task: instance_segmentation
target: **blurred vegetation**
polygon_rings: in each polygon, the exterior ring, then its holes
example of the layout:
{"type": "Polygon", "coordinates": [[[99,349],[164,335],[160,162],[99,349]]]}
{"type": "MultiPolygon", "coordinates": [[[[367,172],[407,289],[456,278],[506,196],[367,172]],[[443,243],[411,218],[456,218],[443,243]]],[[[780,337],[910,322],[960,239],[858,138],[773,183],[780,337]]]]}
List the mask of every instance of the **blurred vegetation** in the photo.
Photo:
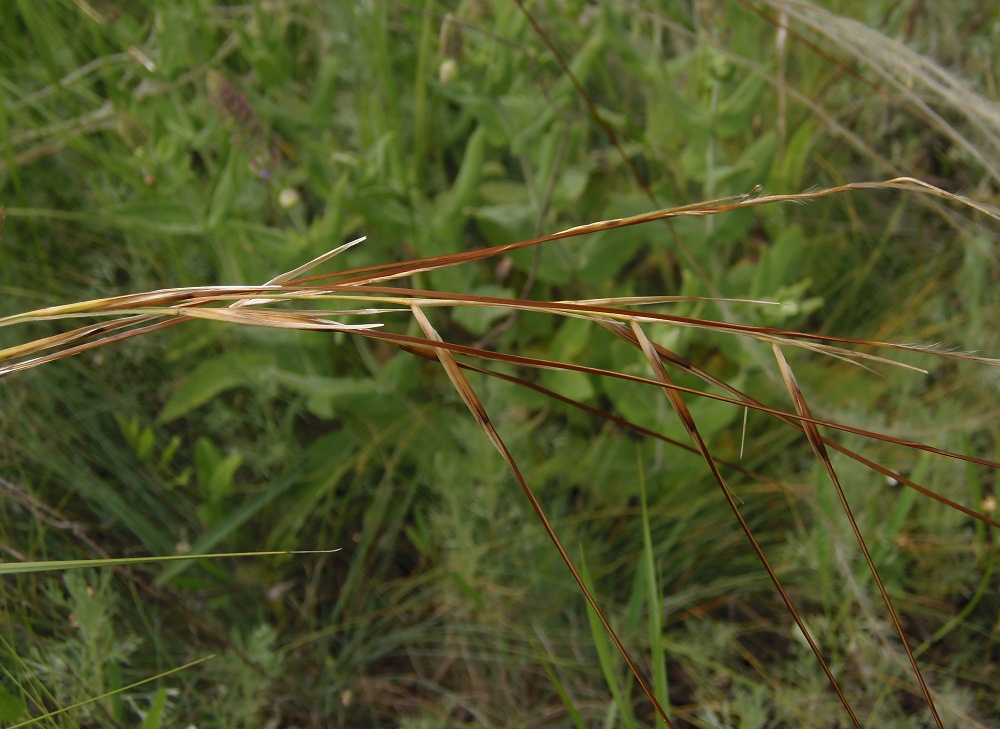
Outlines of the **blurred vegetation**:
{"type": "MultiPolygon", "coordinates": [[[[906,174],[994,205],[1000,188],[1000,10],[987,3],[726,1],[642,3],[539,0],[527,8],[582,84],[584,97],[516,3],[381,2],[14,0],[0,5],[0,201],[7,217],[0,249],[0,316],[61,303],[171,286],[261,283],[363,233],[369,240],[336,260],[350,269],[507,243],[582,224],[754,189],[778,193],[906,174]]],[[[437,366],[363,338],[190,323],[5,378],[0,383],[0,550],[5,561],[343,547],[342,552],[1,577],[0,601],[0,722],[14,722],[120,688],[210,653],[214,660],[41,722],[55,727],[642,726],[653,713],[599,629],[508,471],[437,366]]],[[[558,530],[680,727],[848,726],[843,710],[730,514],[701,458],[505,382],[471,380],[558,530]]],[[[995,356],[1000,350],[997,226],[970,211],[907,193],[871,192],[598,233],[410,278],[414,288],[550,300],[670,294],[769,299],[779,308],[696,300],[669,306],[670,313],[851,337],[926,343],[995,356]]],[[[696,399],[688,403],[715,455],[760,475],[732,477],[745,514],[866,726],[929,726],[930,719],[834,496],[800,434],[752,414],[728,404],[696,399]]],[[[986,526],[844,459],[834,461],[948,725],[994,726],[1000,711],[1000,585],[996,534],[986,526]]],[[[876,373],[818,354],[795,353],[793,363],[814,411],[829,418],[989,459],[998,453],[998,371],[982,364],[900,353],[929,375],[875,365],[876,373]]],[[[480,307],[433,312],[446,340],[644,375],[649,365],[603,330],[582,320],[480,307]]],[[[694,328],[653,328],[657,341],[776,408],[788,397],[767,346],[694,328]]],[[[837,440],[962,503],[996,516],[996,471],[840,433],[837,440]]],[[[685,441],[687,436],[667,404],[628,382],[557,370],[537,375],[539,385],[685,441]]],[[[28,333],[0,327],[0,348],[61,329],[40,321],[28,333]]]]}

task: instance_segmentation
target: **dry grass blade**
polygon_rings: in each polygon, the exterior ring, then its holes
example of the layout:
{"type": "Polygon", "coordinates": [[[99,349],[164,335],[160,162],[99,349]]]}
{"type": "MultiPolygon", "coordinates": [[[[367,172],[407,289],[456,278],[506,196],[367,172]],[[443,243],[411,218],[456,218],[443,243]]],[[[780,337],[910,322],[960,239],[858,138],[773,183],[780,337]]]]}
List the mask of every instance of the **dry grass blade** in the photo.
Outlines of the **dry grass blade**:
{"type": "Polygon", "coordinates": [[[704,441],[688,408],[675,388],[659,354],[638,324],[632,321],[632,330],[654,373],[664,386],[663,390],[671,404],[711,471],[722,491],[730,508],[776,589],[826,675],[828,680],[854,724],[859,729],[861,725],[845,695],[801,617],[784,588],[741,512],[732,491],[719,470],[715,460],[704,441]]]}
{"type": "MultiPolygon", "coordinates": [[[[820,460],[828,476],[836,490],[842,506],[887,608],[894,626],[901,640],[926,702],[939,729],[944,729],[931,693],[909,644],[899,618],[894,608],[861,533],[835,470],[815,424],[811,422],[803,421],[803,429],[816,457],[820,460]]],[[[773,350],[785,384],[793,401],[796,411],[805,416],[810,416],[809,407],[791,369],[777,344],[772,344],[773,350]]]]}
{"type": "Polygon", "coordinates": [[[360,324],[343,324],[318,315],[307,315],[301,312],[290,312],[279,310],[266,310],[256,309],[250,310],[225,307],[227,308],[185,308],[182,312],[184,316],[237,324],[275,328],[328,331],[360,331],[381,327],[382,323],[360,324]]]}
{"type": "MultiPolygon", "coordinates": [[[[820,199],[827,196],[862,190],[895,190],[915,192],[945,199],[974,209],[1000,222],[1000,209],[947,191],[911,177],[896,177],[891,179],[877,182],[849,183],[807,192],[753,197],[748,194],[736,195],[619,218],[599,221],[566,229],[555,233],[513,243],[396,263],[388,263],[343,271],[332,274],[321,274],[287,282],[291,284],[303,284],[343,277],[339,284],[368,284],[400,278],[413,274],[444,268],[502,255],[514,251],[552,241],[674,218],[705,217],[755,206],[786,202],[801,203],[820,199]]],[[[847,338],[813,337],[856,344],[860,341],[847,338]]],[[[738,330],[740,325],[728,325],[738,330]]]]}
{"type": "MultiPolygon", "coordinates": [[[[459,367],[488,376],[498,378],[535,391],[553,400],[559,401],[608,421],[624,427],[639,434],[657,439],[693,454],[700,454],[697,448],[687,443],[681,442],[609,412],[589,405],[522,378],[490,370],[459,361],[459,367]]],[[[770,482],[767,478],[760,474],[748,470],[736,463],[717,458],[716,462],[734,470],[747,477],[762,482],[770,482]]],[[[434,358],[432,354],[414,349],[406,349],[419,356],[434,358]]]]}
{"type": "MultiPolygon", "coordinates": [[[[18,362],[4,367],[0,367],[0,378],[24,370],[49,362],[71,356],[132,337],[150,333],[179,322],[179,318],[174,320],[162,321],[128,330],[89,342],[85,342],[74,346],[59,350],[53,353],[18,362]]],[[[96,327],[88,336],[106,331],[107,327],[96,327]]],[[[148,317],[139,317],[136,322],[148,321],[148,317]]],[[[30,349],[36,342],[30,342],[26,347],[30,349]]],[[[118,322],[123,326],[128,325],[123,322],[118,322]]],[[[73,339],[79,339],[79,335],[73,339]]]]}
{"type": "MultiPolygon", "coordinates": [[[[339,247],[260,286],[217,286],[160,290],[42,309],[0,320],[0,326],[43,320],[107,316],[116,318],[1,350],[0,361],[19,360],[0,368],[1,376],[195,318],[245,326],[343,332],[374,339],[440,362],[455,389],[510,468],[579,587],[664,722],[673,725],[583,581],[461,369],[465,367],[524,385],[598,416],[655,437],[662,435],[518,378],[457,362],[455,354],[512,365],[616,378],[662,388],[695,446],[681,446],[699,454],[707,463],[728,504],[855,726],[861,725],[755,537],[683,399],[685,394],[760,410],[804,432],[834,482],[919,681],[926,700],[940,726],[936,708],[852,516],[825,450],[828,446],[893,479],[989,525],[1000,528],[1000,522],[946,498],[820,435],[820,425],[997,469],[1000,463],[812,417],[778,346],[794,346],[857,363],[857,359],[918,369],[857,348],[901,350],[996,365],[999,360],[915,345],[820,335],[627,308],[674,302],[675,297],[644,296],[568,301],[536,301],[388,286],[380,282],[478,260],[551,241],[676,217],[709,216],[754,205],[802,201],[854,190],[893,189],[927,193],[972,207],[1000,220],[1000,212],[909,178],[897,178],[883,182],[850,184],[801,194],[757,197],[742,195],[577,226],[552,234],[503,246],[294,279],[360,240],[339,247]],[[592,321],[643,352],[654,372],[653,379],[579,364],[497,352],[443,341],[424,314],[424,307],[472,307],[531,311],[592,321]],[[647,323],[668,324],[752,338],[773,345],[795,407],[795,413],[768,407],[677,354],[649,340],[640,325],[647,323]],[[356,315],[410,310],[426,336],[413,336],[380,329],[380,323],[344,324],[330,317],[356,315]],[[307,307],[327,301],[361,302],[369,306],[345,310],[268,308],[264,305],[302,301],[307,307]],[[705,392],[674,384],[664,364],[698,378],[725,394],[705,392]],[[400,309],[376,308],[371,305],[392,304],[400,309]]],[[[724,301],[759,304],[767,302],[729,299],[724,301]]]]}
{"type": "MultiPolygon", "coordinates": [[[[1,376],[168,326],[193,317],[243,325],[324,331],[346,331],[369,335],[379,324],[348,325],[325,318],[328,311],[298,311],[204,306],[236,298],[239,305],[247,295],[266,292],[274,296],[267,301],[325,298],[390,302],[402,306],[487,306],[538,311],[593,320],[633,346],[639,346],[633,332],[620,321],[657,322],[736,333],[765,341],[800,346],[847,359],[861,355],[875,361],[898,364],[885,358],[832,346],[798,341],[793,338],[824,339],[815,335],[649,312],[638,314],[626,309],[579,301],[544,302],[440,292],[418,289],[359,284],[288,288],[274,285],[170,289],[38,310],[6,319],[7,324],[43,318],[72,318],[87,315],[134,313],[128,317],[97,325],[91,325],[0,351],[0,361],[31,356],[61,345],[64,349],[0,368],[1,376]],[[90,341],[85,340],[127,327],[133,328],[90,341]],[[155,318],[171,317],[156,323],[155,318]],[[144,307],[140,302],[154,302],[144,307]],[[171,301],[173,306],[159,305],[171,301]]],[[[874,432],[770,408],[669,351],[653,344],[659,355],[690,374],[731,394],[732,398],[671,385],[672,389],[768,413],[801,430],[803,421],[998,469],[1000,463],[874,432]]],[[[662,386],[658,381],[585,366],[493,352],[449,343],[438,345],[457,353],[530,367],[580,372],[662,386]]],[[[916,490],[996,528],[1000,522],[933,492],[825,438],[828,445],[916,490]]],[[[376,337],[400,346],[420,347],[421,340],[387,332],[376,337]]],[[[925,352],[920,346],[840,339],[873,347],[892,347],[925,352]]],[[[992,359],[926,349],[927,354],[995,363],[992,359]]],[[[357,315],[391,310],[366,308],[339,312],[357,315]]]]}
{"type": "MultiPolygon", "coordinates": [[[[475,419],[491,440],[518,481],[547,534],[563,560],[586,599],[624,659],[663,722],[673,729],[674,725],[657,699],[650,686],[594,598],[551,525],[540,503],[522,475],[514,459],[491,423],[485,409],[449,351],[435,346],[436,354],[449,378],[475,419]]],[[[418,306],[412,305],[412,312],[428,339],[436,343],[441,343],[442,339],[418,306]]]]}
{"type": "MultiPolygon", "coordinates": [[[[365,241],[368,236],[362,236],[322,254],[306,263],[269,280],[265,285],[275,285],[284,283],[304,274],[341,253],[365,241]]],[[[232,307],[250,306],[265,303],[270,303],[274,299],[245,299],[232,303],[232,307]]]]}
{"type": "MultiPolygon", "coordinates": [[[[840,51],[852,56],[882,80],[876,85],[848,64],[839,61],[784,22],[784,27],[795,39],[879,95],[887,102],[898,106],[949,138],[951,142],[973,158],[994,181],[1000,180],[1000,169],[990,151],[1000,151],[1000,114],[992,100],[978,93],[973,86],[927,56],[917,53],[903,41],[892,39],[859,22],[832,12],[818,5],[786,0],[767,0],[764,4],[772,7],[788,20],[793,20],[808,28],[840,51]],[[957,116],[962,116],[987,149],[983,149],[950,122],[957,116]]],[[[776,25],[776,20],[746,0],[740,3],[776,25]]]]}
{"type": "MultiPolygon", "coordinates": [[[[651,344],[660,357],[688,373],[733,395],[733,400],[709,393],[690,390],[674,385],[660,385],[681,392],[687,392],[703,397],[724,401],[770,414],[788,425],[801,430],[803,426],[800,422],[809,422],[911,448],[928,451],[940,455],[993,468],[1000,468],[1000,463],[990,460],[938,449],[927,445],[850,427],[842,424],[778,410],[765,405],[734,387],[657,344],[651,344]]],[[[1000,529],[1000,521],[937,493],[913,481],[904,475],[875,462],[825,436],[820,436],[823,443],[862,464],[900,483],[984,523],[1000,529]]],[[[630,330],[617,322],[597,319],[600,324],[634,346],[640,346],[630,330]]],[[[607,373],[611,376],[631,378],[617,373],[607,373]]]]}

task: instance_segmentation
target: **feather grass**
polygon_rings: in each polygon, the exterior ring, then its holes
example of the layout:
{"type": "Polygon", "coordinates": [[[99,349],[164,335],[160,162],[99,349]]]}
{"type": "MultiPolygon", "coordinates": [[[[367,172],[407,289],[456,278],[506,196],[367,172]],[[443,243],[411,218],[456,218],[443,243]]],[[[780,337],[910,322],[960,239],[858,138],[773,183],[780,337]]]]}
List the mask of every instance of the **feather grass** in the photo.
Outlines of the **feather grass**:
{"type": "MultiPolygon", "coordinates": [[[[917,491],[996,528],[1000,523],[972,507],[956,503],[820,434],[820,426],[994,469],[1000,468],[997,462],[814,417],[781,352],[781,347],[794,347],[851,361],[862,358],[874,364],[910,366],[857,348],[911,352],[990,366],[1000,364],[996,359],[918,345],[836,337],[645,311],[640,307],[673,303],[669,297],[628,297],[573,301],[538,301],[385,286],[385,282],[504,254],[516,249],[597,232],[676,218],[724,214],[741,208],[817,199],[834,194],[882,189],[929,194],[967,206],[1000,221],[1000,212],[907,177],[878,183],[854,183],[800,194],[726,198],[578,226],[550,235],[493,248],[311,276],[303,275],[359,241],[336,248],[260,286],[191,287],[125,295],[41,309],[0,319],[0,326],[22,325],[37,321],[72,320],[82,317],[112,317],[107,321],[30,341],[0,351],[0,377],[169,326],[200,319],[230,325],[335,332],[372,339],[439,362],[470,413],[504,459],[582,593],[665,725],[675,726],[633,657],[621,640],[568,555],[537,497],[527,482],[462,369],[466,368],[550,393],[523,380],[458,360],[458,356],[546,369],[617,378],[661,388],[694,445],[686,447],[700,455],[713,474],[733,514],[853,724],[863,726],[848,697],[763,551],[683,397],[707,398],[766,413],[803,433],[832,481],[907,654],[922,693],[938,726],[943,726],[930,689],[921,672],[893,604],[856,523],[827,451],[829,446],[917,491]],[[643,353],[654,373],[651,379],[568,362],[497,352],[443,341],[423,311],[428,308],[468,306],[537,312],[586,320],[605,328],[643,353]],[[644,328],[655,325],[690,327],[760,340],[771,345],[794,405],[794,413],[767,406],[650,340],[644,328]],[[342,317],[397,314],[409,310],[423,337],[386,330],[383,322],[343,324],[342,317]],[[668,368],[696,377],[727,394],[715,394],[675,384],[668,368]],[[337,321],[321,305],[329,301],[348,306],[336,310],[337,321]],[[312,305],[319,308],[278,309],[287,303],[312,305]]],[[[645,433],[651,433],[605,412],[551,393],[562,400],[645,433]]]]}

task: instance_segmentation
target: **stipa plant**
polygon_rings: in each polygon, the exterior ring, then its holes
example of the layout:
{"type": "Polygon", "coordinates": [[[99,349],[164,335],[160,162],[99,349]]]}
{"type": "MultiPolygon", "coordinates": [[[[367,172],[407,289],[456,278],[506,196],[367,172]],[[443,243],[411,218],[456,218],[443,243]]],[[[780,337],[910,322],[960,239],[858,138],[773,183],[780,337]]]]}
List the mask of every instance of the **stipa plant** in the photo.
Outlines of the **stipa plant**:
{"type": "MultiPolygon", "coordinates": [[[[482,725],[643,724],[654,717],[648,698],[579,592],[488,439],[476,435],[411,307],[413,300],[446,342],[558,363],[541,368],[454,353],[457,364],[491,370],[465,376],[593,594],[672,720],[704,726],[849,725],[850,717],[742,532],[719,485],[666,396],[629,318],[599,322],[599,308],[675,317],[672,324],[639,321],[641,334],[683,359],[669,372],[681,396],[743,515],[860,721],[874,727],[934,721],[835,489],[805,434],[703,380],[693,366],[783,414],[796,410],[771,347],[717,322],[882,341],[924,341],[997,353],[995,233],[935,196],[870,191],[805,205],[737,206],[727,212],[561,239],[473,264],[417,272],[403,283],[361,276],[401,313],[372,315],[412,345],[360,334],[236,326],[200,321],[19,375],[0,386],[0,550],[15,559],[345,545],[339,556],[183,568],[177,561],[147,581],[144,569],[118,566],[115,638],[133,649],[126,664],[109,651],[64,650],[84,637],[44,578],[4,577],[1,706],[12,693],[39,707],[89,698],[82,661],[43,681],[25,656],[105,656],[109,689],[212,652],[226,658],[169,680],[170,694],[128,694],[94,709],[106,724],[159,715],[178,725],[482,725]],[[638,301],[664,292],[685,295],[671,304],[638,301]],[[643,381],[569,369],[574,363],[643,381]],[[724,295],[780,304],[725,302],[724,295]]],[[[0,253],[0,314],[180,284],[260,282],[364,231],[372,238],[349,254],[352,269],[532,238],[544,232],[752,189],[785,191],[908,174],[995,203],[997,44],[989,42],[998,9],[981,4],[838,3],[835,12],[801,2],[593,3],[478,3],[308,3],[292,0],[246,5],[154,0],[124,12],[107,3],[0,3],[5,71],[0,192],[11,219],[0,253]]],[[[938,706],[989,720],[995,700],[995,543],[991,527],[824,446],[938,706]]],[[[995,460],[993,367],[959,358],[896,349],[890,357],[931,374],[867,363],[875,371],[780,344],[818,418],[995,460]]],[[[994,469],[819,425],[820,434],[991,517],[994,469]]],[[[259,321],[317,304],[275,302],[235,307],[259,321]]],[[[62,333],[62,322],[34,322],[44,335],[62,333]]]]}
{"type": "MultiPolygon", "coordinates": [[[[928,637],[915,638],[908,614],[900,605],[899,575],[888,581],[882,574],[888,551],[865,534],[874,526],[857,522],[855,498],[844,485],[844,457],[906,489],[895,497],[891,515],[897,535],[917,493],[973,521],[981,554],[978,601],[992,577],[996,548],[984,529],[1000,527],[985,499],[963,503],[926,485],[915,473],[887,464],[844,442],[847,436],[898,446],[923,460],[930,456],[965,464],[968,469],[1000,470],[998,461],[816,416],[785,355],[792,348],[845,361],[864,370],[894,366],[920,372],[911,356],[939,358],[986,368],[1000,366],[1000,360],[929,346],[833,336],[667,313],[663,308],[689,299],[651,294],[598,299],[546,301],[459,293],[395,285],[395,281],[564,239],[660,221],[731,214],[765,205],[813,200],[830,195],[881,189],[929,195],[968,206],[1000,222],[1000,211],[906,177],[879,183],[858,183],[801,194],[759,196],[758,192],[574,227],[552,235],[485,249],[306,276],[308,272],[364,240],[354,240],[260,286],[216,286],[167,289],[45,308],[0,319],[0,327],[50,320],[99,319],[92,323],[0,350],[0,377],[193,320],[257,327],[334,333],[372,340],[438,363],[478,426],[500,454],[592,612],[599,659],[623,722],[632,726],[641,721],[633,706],[629,681],[621,684],[601,630],[627,665],[636,685],[665,725],[678,726],[678,717],[708,725],[727,721],[712,710],[673,705],[665,666],[683,663],[663,640],[663,610],[645,489],[641,501],[642,555],[625,556],[642,564],[651,656],[641,656],[622,639],[595,594],[594,582],[584,565],[571,556],[534,487],[530,484],[480,396],[482,378],[498,378],[562,402],[639,434],[699,455],[788,615],[798,640],[809,649],[839,706],[837,717],[826,705],[823,724],[862,726],[877,706],[858,707],[855,683],[867,660],[867,646],[837,644],[833,617],[812,620],[775,565],[775,554],[758,540],[736,481],[767,480],[719,456],[710,445],[696,412],[700,403],[710,402],[772,418],[805,439],[826,479],[830,495],[822,499],[842,513],[865,569],[838,568],[852,598],[895,668],[878,667],[916,698],[938,727],[958,721],[974,726],[993,709],[990,698],[961,704],[931,678],[921,658],[969,612],[939,622],[928,637]],[[431,321],[440,308],[537,313],[577,320],[602,329],[641,355],[648,371],[609,368],[444,340],[431,321]],[[664,328],[692,328],[764,343],[772,352],[774,371],[783,383],[790,405],[770,405],[659,342],[670,339],[664,328]],[[648,392],[642,396],[652,410],[658,392],[687,436],[686,442],[541,385],[529,373],[537,369],[633,383],[648,392]]],[[[736,691],[729,714],[750,727],[806,718],[807,708],[783,705],[777,696],[768,699],[756,691],[755,697],[736,691]]],[[[585,723],[556,674],[550,673],[577,725],[585,723]]],[[[727,303],[781,307],[781,302],[732,299],[727,303]]],[[[836,531],[832,510],[829,529],[836,531]]]]}

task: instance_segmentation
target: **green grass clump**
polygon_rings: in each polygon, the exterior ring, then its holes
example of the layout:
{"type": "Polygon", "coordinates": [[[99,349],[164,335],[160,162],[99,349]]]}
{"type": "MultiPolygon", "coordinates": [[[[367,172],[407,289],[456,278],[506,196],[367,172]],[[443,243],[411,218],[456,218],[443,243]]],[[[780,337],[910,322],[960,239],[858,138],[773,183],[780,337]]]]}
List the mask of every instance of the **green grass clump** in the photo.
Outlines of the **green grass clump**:
{"type": "Polygon", "coordinates": [[[996,205],[1000,166],[995,10],[975,3],[942,9],[907,3],[710,2],[693,4],[555,3],[278,3],[241,5],[152,0],[135,6],[101,2],[6,3],[0,6],[0,206],[0,545],[5,563],[273,551],[255,558],[122,562],[56,574],[0,571],[0,722],[14,723],[73,706],[38,723],[50,726],[646,726],[657,719],[642,682],[675,727],[852,726],[934,726],[988,726],[999,711],[996,534],[997,353],[1000,348],[996,205]],[[770,577],[735,516],[737,511],[773,571],[770,577]],[[879,572],[872,576],[854,533],[855,524],[879,572]],[[913,662],[893,625],[882,591],[898,616],[913,662]],[[327,261],[326,252],[364,235],[368,239],[327,261]],[[919,666],[934,708],[926,700],[911,665],[919,666]],[[586,588],[608,624],[586,606],[586,588]]]}

